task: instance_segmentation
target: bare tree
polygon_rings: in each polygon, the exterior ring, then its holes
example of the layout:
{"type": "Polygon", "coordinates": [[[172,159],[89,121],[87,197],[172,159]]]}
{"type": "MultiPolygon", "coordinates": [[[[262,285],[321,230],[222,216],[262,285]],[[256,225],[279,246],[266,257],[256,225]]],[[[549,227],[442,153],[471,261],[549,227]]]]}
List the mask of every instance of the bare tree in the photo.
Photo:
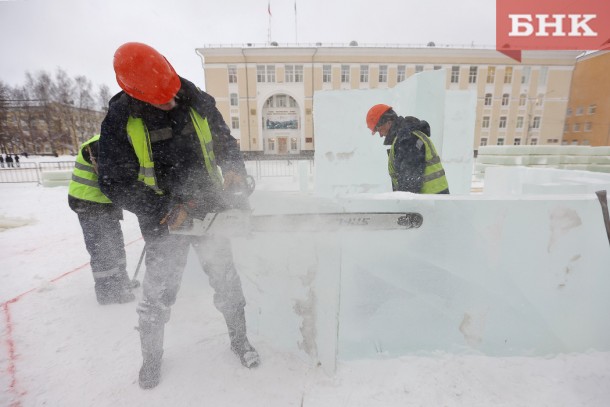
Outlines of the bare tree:
{"type": "Polygon", "coordinates": [[[57,116],[56,108],[53,103],[53,96],[59,94],[51,77],[46,71],[40,71],[33,75],[26,71],[26,91],[35,97],[33,98],[39,101],[42,115],[48,131],[47,138],[51,151],[56,152],[58,146],[62,145],[61,140],[65,135],[62,130],[61,120],[57,116]]]}
{"type": "Polygon", "coordinates": [[[100,106],[102,111],[107,112],[108,110],[108,104],[112,96],[112,95],[108,86],[104,84],[99,86],[98,99],[99,106],[100,106]]]}
{"type": "Polygon", "coordinates": [[[81,143],[100,131],[100,126],[111,94],[107,85],[100,86],[98,93],[94,93],[91,81],[82,75],[72,78],[62,69],[58,67],[54,75],[42,70],[35,73],[25,72],[26,81],[24,86],[12,88],[0,82],[0,100],[10,100],[10,105],[0,102],[0,149],[15,151],[29,151],[35,154],[45,152],[64,153],[75,153],[81,143]],[[102,109],[95,105],[102,104],[102,109]]]}
{"type": "Polygon", "coordinates": [[[0,82],[0,153],[7,151],[7,146],[11,139],[11,131],[9,123],[9,109],[12,98],[11,95],[11,89],[8,85],[1,81],[0,82]]]}

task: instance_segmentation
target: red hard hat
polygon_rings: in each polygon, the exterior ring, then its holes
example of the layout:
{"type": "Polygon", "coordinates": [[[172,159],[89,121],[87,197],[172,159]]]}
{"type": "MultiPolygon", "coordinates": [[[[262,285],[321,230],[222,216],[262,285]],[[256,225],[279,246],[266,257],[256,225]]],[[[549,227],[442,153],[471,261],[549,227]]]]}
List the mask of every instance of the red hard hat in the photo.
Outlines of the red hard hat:
{"type": "Polygon", "coordinates": [[[375,128],[380,119],[382,115],[393,107],[383,104],[377,104],[370,108],[367,114],[366,119],[367,126],[372,132],[372,134],[375,134],[375,128]]]}
{"type": "Polygon", "coordinates": [[[143,43],[130,42],[122,45],[115,51],[113,64],[118,84],[127,94],[139,100],[152,104],[164,104],[170,101],[176,94],[181,86],[180,78],[166,58],[153,48],[143,43]]]}

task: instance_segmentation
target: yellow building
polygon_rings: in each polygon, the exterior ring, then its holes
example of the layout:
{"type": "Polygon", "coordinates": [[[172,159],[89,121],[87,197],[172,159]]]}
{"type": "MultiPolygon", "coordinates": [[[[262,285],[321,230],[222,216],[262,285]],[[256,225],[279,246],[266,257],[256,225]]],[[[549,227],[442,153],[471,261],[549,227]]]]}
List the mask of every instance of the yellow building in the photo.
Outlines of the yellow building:
{"type": "Polygon", "coordinates": [[[569,99],[564,130],[564,141],[569,144],[599,146],[610,146],[610,83],[608,79],[610,75],[610,51],[595,51],[597,52],[586,53],[577,58],[572,80],[572,87],[569,99]]]}
{"type": "MultiPolygon", "coordinates": [[[[320,90],[365,89],[390,88],[414,74],[427,70],[442,69],[446,70],[446,89],[451,90],[475,90],[478,98],[476,117],[475,149],[478,145],[528,144],[561,144],[572,73],[576,58],[582,52],[572,51],[524,51],[522,64],[507,57],[493,49],[438,47],[431,45],[419,48],[396,46],[360,46],[353,41],[349,46],[326,45],[319,43],[314,46],[288,46],[249,44],[245,46],[211,45],[196,49],[203,62],[206,90],[215,97],[218,107],[244,151],[266,154],[293,154],[312,153],[316,147],[313,127],[313,93],[320,90]]],[[[364,127],[364,117],[353,118],[362,121],[364,127]]],[[[407,116],[409,112],[397,112],[407,116]]]]}

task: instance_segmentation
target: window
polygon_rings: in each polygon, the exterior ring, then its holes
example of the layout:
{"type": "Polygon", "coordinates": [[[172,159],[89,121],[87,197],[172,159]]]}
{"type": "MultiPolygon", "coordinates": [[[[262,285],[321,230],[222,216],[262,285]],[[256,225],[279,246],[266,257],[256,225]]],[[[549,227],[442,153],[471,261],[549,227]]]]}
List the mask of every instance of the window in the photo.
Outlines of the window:
{"type": "Polygon", "coordinates": [[[506,128],[507,121],[507,117],[505,116],[501,116],[499,122],[499,128],[506,128]]]}
{"type": "Polygon", "coordinates": [[[229,83],[237,83],[237,69],[235,65],[229,65],[228,68],[228,77],[229,83]]]}
{"type": "Polygon", "coordinates": [[[486,138],[481,138],[480,146],[486,146],[487,144],[488,139],[486,138]]]}
{"type": "Polygon", "coordinates": [[[388,66],[386,65],[380,65],[379,68],[379,83],[386,83],[388,78],[388,66]]]}
{"type": "Polygon", "coordinates": [[[477,77],[478,66],[471,66],[469,72],[469,83],[476,83],[477,77]]]}
{"type": "Polygon", "coordinates": [[[521,145],[521,138],[515,138],[513,144],[514,145],[521,145]]]}
{"type": "Polygon", "coordinates": [[[533,129],[539,129],[540,127],[541,118],[539,116],[535,116],[533,119],[532,126],[533,129]]]}
{"type": "Polygon", "coordinates": [[[434,65],[433,69],[435,70],[439,70],[443,68],[442,67],[441,65],[434,65]]]}
{"type": "Polygon", "coordinates": [[[584,107],[581,106],[577,107],[575,115],[576,114],[578,116],[583,114],[583,108],[584,107]]]}
{"type": "Polygon", "coordinates": [[[275,150],[275,140],[274,138],[270,138],[269,140],[268,138],[268,150],[273,151],[275,150]]]}
{"type": "Polygon", "coordinates": [[[405,80],[406,78],[406,66],[404,65],[398,65],[397,68],[397,82],[401,82],[405,80]]]}
{"type": "Polygon", "coordinates": [[[264,65],[258,65],[256,66],[257,72],[257,82],[260,83],[264,83],[266,80],[266,73],[265,75],[266,70],[264,65]]]}
{"type": "Polygon", "coordinates": [[[490,117],[488,116],[483,116],[482,121],[482,128],[489,128],[490,122],[490,117]]]}
{"type": "Polygon", "coordinates": [[[505,69],[504,82],[505,84],[509,84],[512,83],[513,69],[513,67],[506,67],[505,69]]]}
{"type": "Polygon", "coordinates": [[[303,65],[295,65],[295,82],[300,83],[302,83],[304,80],[304,76],[303,65]]]}
{"type": "Polygon", "coordinates": [[[567,108],[566,115],[568,117],[570,117],[572,114],[572,108],[568,107],[570,108],[567,108]]]}
{"type": "Polygon", "coordinates": [[[331,69],[331,65],[323,65],[323,83],[330,83],[331,81],[332,76],[331,69]]]}
{"type": "Polygon", "coordinates": [[[256,82],[263,83],[267,82],[271,83],[275,82],[275,65],[256,65],[256,82]]]}
{"type": "Polygon", "coordinates": [[[415,73],[418,73],[423,72],[424,68],[424,66],[422,65],[416,65],[415,68],[415,73]]]}
{"type": "Polygon", "coordinates": [[[349,83],[350,81],[350,69],[349,65],[341,65],[341,83],[349,83]]]}
{"type": "Polygon", "coordinates": [[[276,82],[275,73],[275,66],[273,65],[268,65],[266,66],[267,76],[267,82],[270,83],[274,83],[276,82]]]}
{"type": "Polygon", "coordinates": [[[592,105],[590,105],[588,109],[588,114],[595,114],[596,110],[596,105],[594,104],[592,105]]]}
{"type": "Polygon", "coordinates": [[[497,145],[501,146],[504,145],[504,138],[498,138],[497,143],[497,145]]]}
{"type": "Polygon", "coordinates": [[[238,98],[237,93],[231,93],[230,96],[230,105],[233,106],[238,106],[238,98]]]}
{"type": "Polygon", "coordinates": [[[487,75],[487,79],[486,82],[489,84],[493,84],[495,80],[495,67],[493,66],[492,66],[488,67],[487,75]]]}
{"type": "Polygon", "coordinates": [[[285,65],[285,82],[288,83],[292,83],[295,81],[294,78],[294,65],[285,65]]]}
{"type": "Polygon", "coordinates": [[[276,102],[276,107],[287,107],[287,104],[286,95],[277,95],[275,96],[276,102]]]}
{"type": "Polygon", "coordinates": [[[459,70],[460,70],[459,66],[452,66],[451,75],[451,83],[458,83],[459,81],[459,70]]]}
{"type": "Polygon", "coordinates": [[[297,144],[297,138],[293,137],[292,139],[291,137],[291,150],[296,150],[298,149],[297,144]]]}
{"type": "Polygon", "coordinates": [[[585,122],[584,125],[584,131],[586,132],[590,132],[592,129],[592,123],[590,122],[585,122]]]}
{"type": "Polygon", "coordinates": [[[509,104],[509,100],[510,100],[509,94],[505,93],[502,97],[502,103],[501,101],[502,106],[505,106],[509,104]]]}
{"type": "Polygon", "coordinates": [[[231,117],[231,128],[234,129],[239,129],[239,118],[237,117],[231,117]]]}
{"type": "Polygon", "coordinates": [[[288,99],[289,108],[290,107],[297,107],[297,105],[296,101],[293,97],[289,96],[288,99]]]}
{"type": "Polygon", "coordinates": [[[492,95],[491,93],[487,93],[486,95],[485,93],[484,105],[486,106],[490,106],[492,103],[492,95]]]}
{"type": "Polygon", "coordinates": [[[527,97],[526,94],[522,93],[523,94],[520,94],[519,102],[519,106],[525,106],[527,101],[527,97]]]}
{"type": "Polygon", "coordinates": [[[369,81],[369,66],[367,65],[361,65],[360,68],[360,82],[363,83],[368,83],[369,81]]]}
{"type": "Polygon", "coordinates": [[[544,98],[544,94],[538,94],[536,101],[536,105],[539,106],[541,106],[543,104],[544,98]]]}
{"type": "Polygon", "coordinates": [[[573,132],[580,132],[580,123],[574,123],[573,126],[573,132]]]}
{"type": "Polygon", "coordinates": [[[517,118],[516,127],[517,129],[521,129],[523,128],[524,118],[523,116],[518,116],[517,118]]]}
{"type": "Polygon", "coordinates": [[[532,138],[530,141],[530,145],[537,145],[538,143],[538,139],[536,138],[532,138]]]}
{"type": "Polygon", "coordinates": [[[530,76],[531,72],[531,67],[528,66],[523,68],[522,73],[521,80],[521,84],[525,84],[529,83],[530,76]]]}

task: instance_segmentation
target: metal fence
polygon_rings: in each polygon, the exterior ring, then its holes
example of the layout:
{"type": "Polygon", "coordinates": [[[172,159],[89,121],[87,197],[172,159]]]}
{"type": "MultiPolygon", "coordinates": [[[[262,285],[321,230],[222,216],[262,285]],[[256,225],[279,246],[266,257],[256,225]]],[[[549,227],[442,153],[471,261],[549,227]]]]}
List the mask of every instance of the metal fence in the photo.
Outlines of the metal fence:
{"type": "Polygon", "coordinates": [[[33,182],[40,183],[40,177],[38,163],[21,163],[17,166],[11,167],[4,167],[0,168],[0,183],[22,183],[33,182]]]}
{"type": "MultiPolygon", "coordinates": [[[[310,176],[313,171],[314,162],[312,157],[292,159],[264,158],[259,158],[246,160],[246,167],[248,174],[252,176],[256,179],[260,179],[264,177],[289,177],[298,175],[300,163],[307,163],[308,173],[310,176]]],[[[25,183],[29,182],[42,183],[43,175],[44,172],[60,171],[72,171],[75,161],[54,161],[56,162],[20,163],[20,167],[6,167],[0,168],[0,183],[25,183]]]]}
{"type": "Polygon", "coordinates": [[[314,164],[313,158],[283,159],[277,159],[258,159],[246,161],[246,167],[248,174],[258,179],[265,177],[290,177],[295,176],[298,174],[300,163],[306,163],[308,171],[308,175],[312,175],[314,164]]]}

